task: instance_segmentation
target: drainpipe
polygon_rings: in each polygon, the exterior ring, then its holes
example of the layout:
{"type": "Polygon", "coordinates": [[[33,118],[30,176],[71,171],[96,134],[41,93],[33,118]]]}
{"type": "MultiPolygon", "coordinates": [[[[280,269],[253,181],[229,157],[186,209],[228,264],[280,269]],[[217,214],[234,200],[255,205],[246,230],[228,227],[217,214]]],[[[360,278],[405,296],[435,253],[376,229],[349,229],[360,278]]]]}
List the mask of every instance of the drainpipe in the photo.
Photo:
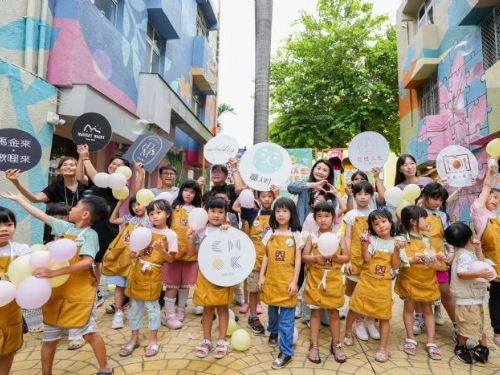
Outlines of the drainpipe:
{"type": "Polygon", "coordinates": [[[25,49],[24,51],[25,55],[24,66],[27,71],[32,71],[33,67],[33,55],[34,33],[35,24],[34,22],[36,6],[36,0],[28,0],[25,30],[25,49]]]}
{"type": "Polygon", "coordinates": [[[38,58],[37,71],[37,75],[43,78],[45,77],[45,56],[46,52],[45,48],[47,36],[47,32],[48,0],[42,0],[41,7],[42,7],[41,11],[40,26],[39,30],[40,30],[38,50],[38,58]]]}

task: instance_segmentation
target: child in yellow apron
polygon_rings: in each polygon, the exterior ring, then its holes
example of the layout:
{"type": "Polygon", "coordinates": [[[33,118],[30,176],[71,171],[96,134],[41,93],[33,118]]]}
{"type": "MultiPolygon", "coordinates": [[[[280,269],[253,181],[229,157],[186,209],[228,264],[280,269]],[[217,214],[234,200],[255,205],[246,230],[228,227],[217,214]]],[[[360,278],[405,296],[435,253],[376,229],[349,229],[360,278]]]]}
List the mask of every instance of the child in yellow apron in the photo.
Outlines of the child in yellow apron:
{"type": "Polygon", "coordinates": [[[152,238],[148,246],[138,252],[131,251],[130,256],[133,260],[129,273],[125,293],[130,297],[129,322],[131,333],[131,340],[121,348],[119,355],[123,357],[129,356],[140,344],[139,331],[143,324],[144,310],[148,312],[148,327],[150,331],[148,346],[145,348],[144,355],[149,358],[159,353],[160,346],[157,335],[160,325],[160,305],[158,300],[162,289],[162,277],[161,268],[164,262],[172,262],[177,252],[177,234],[170,229],[172,209],[169,203],[165,200],[157,200],[150,203],[146,208],[151,225],[152,238]]]}
{"type": "Polygon", "coordinates": [[[430,256],[426,253],[430,246],[430,240],[421,233],[429,229],[427,210],[418,206],[408,206],[401,211],[401,223],[405,231],[406,247],[406,254],[410,263],[410,267],[403,267],[396,281],[395,291],[404,301],[404,318],[406,333],[406,338],[403,351],[409,355],[415,355],[417,344],[414,338],[413,325],[415,306],[416,301],[421,303],[428,343],[426,347],[429,358],[439,361],[442,357],[440,350],[434,342],[435,334],[435,327],[434,314],[432,308],[433,302],[440,298],[435,266],[445,259],[444,253],[440,253],[430,256]]]}
{"type": "Polygon", "coordinates": [[[500,347],[500,235],[500,219],[499,215],[500,211],[500,186],[494,182],[498,171],[494,158],[492,159],[488,173],[485,177],[481,193],[471,206],[471,214],[476,234],[481,242],[485,258],[490,259],[494,264],[495,269],[499,277],[495,280],[490,282],[490,287],[489,310],[491,323],[494,333],[493,342],[500,347]]]}
{"type": "MultiPolygon", "coordinates": [[[[350,261],[343,267],[346,274],[345,284],[346,296],[350,298],[356,286],[361,271],[361,267],[363,262],[361,248],[361,238],[368,230],[367,218],[371,211],[373,211],[370,207],[370,203],[373,199],[374,190],[372,184],[367,181],[361,181],[353,185],[353,196],[357,207],[349,211],[344,217],[343,221],[345,224],[345,239],[350,255],[350,261]]],[[[372,338],[379,339],[379,333],[374,323],[373,318],[360,316],[355,325],[355,333],[358,338],[366,341],[369,337],[369,333],[372,338]]],[[[346,321],[346,331],[352,332],[352,325],[348,325],[346,321]]]]}
{"type": "Polygon", "coordinates": [[[178,252],[173,263],[166,262],[162,267],[163,283],[166,288],[164,300],[165,302],[165,307],[161,317],[162,324],[171,329],[178,329],[182,328],[186,312],[186,305],[190,289],[195,285],[198,272],[198,264],[196,255],[189,256],[187,253],[187,232],[189,228],[188,223],[188,216],[192,209],[201,205],[201,193],[199,185],[195,180],[187,180],[180,187],[177,197],[173,203],[172,225],[171,228],[177,234],[178,240],[178,252]],[[178,296],[178,308],[174,305],[178,296]]]}
{"type": "MultiPolygon", "coordinates": [[[[399,270],[401,264],[408,264],[404,250],[400,246],[396,246],[393,237],[395,231],[391,213],[387,211],[375,210],[368,216],[368,223],[370,236],[362,238],[362,248],[363,262],[360,278],[350,302],[350,311],[347,317],[347,322],[352,322],[358,314],[364,315],[379,319],[380,330],[381,334],[379,346],[375,358],[377,362],[386,362],[390,358],[387,348],[390,330],[389,322],[392,317],[392,280],[399,270]]],[[[345,343],[353,344],[352,332],[346,331],[345,343]]]]}
{"type": "Polygon", "coordinates": [[[114,302],[115,311],[111,326],[112,329],[120,329],[124,327],[123,307],[124,297],[124,293],[127,282],[127,277],[131,264],[129,242],[132,231],[138,227],[150,227],[149,219],[146,214],[146,208],[136,201],[136,197],[132,196],[129,200],[129,214],[120,217],[120,211],[125,200],[120,200],[117,204],[110,218],[110,223],[122,226],[118,235],[110,244],[103,258],[102,273],[107,276],[106,281],[108,285],[115,285],[114,302]]]}
{"type": "Polygon", "coordinates": [[[100,374],[111,374],[112,371],[107,361],[107,355],[104,340],[97,330],[95,304],[96,291],[97,287],[96,280],[93,270],[93,260],[99,247],[97,233],[90,227],[97,221],[106,214],[107,204],[104,199],[96,196],[84,197],[69,211],[68,222],[51,217],[36,207],[27,202],[21,195],[8,192],[2,194],[3,197],[15,201],[33,216],[52,227],[52,234],[58,237],[63,236],[76,242],[77,252],[73,258],[69,260],[70,266],[51,271],[47,268],[41,268],[33,270],[33,276],[50,278],[69,274],[68,280],[60,286],[53,288],[49,301],[42,307],[44,323],[44,336],[42,340],[42,373],[52,373],[53,360],[59,342],[67,333],[71,327],[75,335],[81,335],[90,344],[97,359],[100,374]]]}
{"type": "MultiPolygon", "coordinates": [[[[453,253],[448,253],[448,249],[445,246],[444,232],[448,225],[448,217],[446,213],[446,202],[448,198],[448,192],[441,184],[434,182],[426,185],[422,191],[422,205],[426,210],[428,214],[429,230],[421,233],[429,238],[432,251],[434,254],[443,253],[447,256],[446,261],[441,262],[435,266],[436,270],[436,274],[440,292],[440,300],[436,301],[434,306],[434,310],[436,325],[444,325],[444,319],[441,312],[441,304],[444,306],[453,324],[455,324],[455,300],[450,290],[449,267],[453,259],[453,253]]],[[[418,302],[416,308],[417,314],[422,312],[418,302]]],[[[423,319],[421,313],[416,319],[420,318],[423,319]]]]}
{"type": "MultiPolygon", "coordinates": [[[[198,273],[194,288],[193,301],[194,305],[203,306],[203,314],[202,318],[203,332],[203,338],[196,349],[196,356],[200,358],[204,358],[208,356],[213,347],[211,337],[212,323],[215,310],[217,310],[219,323],[218,334],[218,338],[214,352],[214,358],[219,359],[225,357],[227,353],[229,344],[226,339],[229,319],[228,305],[234,300],[234,291],[233,287],[218,286],[207,280],[201,272],[198,273]]],[[[206,203],[205,208],[208,214],[208,224],[204,229],[196,234],[191,228],[188,232],[187,254],[190,256],[197,255],[198,250],[201,243],[206,236],[214,231],[221,230],[227,230],[230,226],[227,222],[227,204],[222,198],[212,197],[206,203]]]]}
{"type": "MultiPolygon", "coordinates": [[[[16,351],[21,348],[23,341],[23,324],[22,311],[14,299],[9,303],[0,307],[0,374],[9,374],[10,370],[16,351]]],[[[13,242],[12,241],[16,227],[16,217],[12,211],[4,207],[0,207],[0,280],[8,280],[6,273],[10,264],[15,257],[28,254],[32,251],[27,245],[13,242]]]]}
{"type": "Polygon", "coordinates": [[[254,245],[256,253],[256,259],[254,269],[247,278],[245,282],[245,287],[248,294],[248,299],[249,303],[241,307],[240,313],[245,313],[250,309],[248,324],[254,334],[265,334],[265,329],[257,314],[263,312],[259,302],[260,298],[260,293],[258,285],[262,260],[265,253],[265,247],[262,240],[267,232],[270,228],[269,222],[272,211],[272,203],[280,192],[266,191],[257,191],[257,198],[261,208],[241,208],[242,229],[250,238],[254,245]]]}
{"type": "Polygon", "coordinates": [[[317,364],[321,362],[318,343],[321,316],[324,309],[328,309],[330,329],[332,336],[330,350],[337,362],[342,363],[347,360],[340,343],[340,319],[338,309],[344,305],[344,287],[341,269],[342,265],[350,260],[344,241],[344,251],[339,247],[334,255],[328,256],[322,255],[318,247],[318,239],[324,233],[332,233],[332,228],[335,218],[335,208],[331,202],[319,202],[314,206],[313,216],[320,230],[311,232],[307,239],[302,257],[304,263],[308,264],[303,299],[311,309],[311,317],[310,321],[311,339],[308,357],[310,361],[317,364]]]}
{"type": "Polygon", "coordinates": [[[270,332],[269,342],[273,347],[277,344],[279,336],[279,345],[280,351],[278,357],[271,363],[274,369],[284,368],[290,361],[294,353],[293,344],[295,309],[297,302],[298,287],[297,283],[300,271],[301,259],[301,250],[303,246],[303,241],[300,232],[300,224],[295,204],[291,199],[282,197],[275,201],[270,219],[271,230],[268,231],[262,241],[266,247],[266,251],[262,261],[259,283],[262,301],[268,304],[269,323],[268,328],[270,332]]]}

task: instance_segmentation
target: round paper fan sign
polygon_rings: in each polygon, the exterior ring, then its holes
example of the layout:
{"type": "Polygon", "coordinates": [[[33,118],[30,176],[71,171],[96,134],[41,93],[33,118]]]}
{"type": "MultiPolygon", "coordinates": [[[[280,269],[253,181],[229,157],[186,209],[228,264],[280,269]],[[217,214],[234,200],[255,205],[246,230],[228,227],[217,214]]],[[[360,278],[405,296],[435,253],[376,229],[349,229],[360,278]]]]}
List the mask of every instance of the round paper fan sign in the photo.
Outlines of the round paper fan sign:
{"type": "Polygon", "coordinates": [[[472,185],[472,181],[477,177],[479,171],[477,159],[470,150],[461,146],[455,145],[447,147],[440,151],[436,159],[436,168],[438,173],[441,178],[446,180],[450,186],[457,187],[464,187],[472,185]]]}
{"type": "Polygon", "coordinates": [[[349,144],[348,153],[349,159],[354,166],[361,171],[368,172],[375,168],[382,168],[388,159],[390,151],[389,144],[384,136],[376,132],[368,131],[359,134],[354,137],[349,144]]]}

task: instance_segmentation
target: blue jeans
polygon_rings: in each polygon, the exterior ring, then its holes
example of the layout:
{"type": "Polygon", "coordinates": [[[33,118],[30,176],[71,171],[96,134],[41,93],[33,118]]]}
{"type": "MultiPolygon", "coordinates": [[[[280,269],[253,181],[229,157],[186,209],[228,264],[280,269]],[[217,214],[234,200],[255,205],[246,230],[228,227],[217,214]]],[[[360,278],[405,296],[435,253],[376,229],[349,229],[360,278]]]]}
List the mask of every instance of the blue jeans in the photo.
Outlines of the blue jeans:
{"type": "Polygon", "coordinates": [[[144,301],[132,298],[130,298],[129,320],[130,330],[138,330],[142,327],[143,323],[144,314],[144,310],[147,310],[148,318],[148,328],[153,331],[154,330],[158,330],[160,327],[160,306],[158,300],[150,301],[144,301]]]}
{"type": "Polygon", "coordinates": [[[293,340],[295,317],[295,308],[288,308],[268,305],[268,313],[269,319],[268,332],[280,335],[279,336],[279,342],[280,352],[287,356],[294,356],[293,344],[293,340]]]}

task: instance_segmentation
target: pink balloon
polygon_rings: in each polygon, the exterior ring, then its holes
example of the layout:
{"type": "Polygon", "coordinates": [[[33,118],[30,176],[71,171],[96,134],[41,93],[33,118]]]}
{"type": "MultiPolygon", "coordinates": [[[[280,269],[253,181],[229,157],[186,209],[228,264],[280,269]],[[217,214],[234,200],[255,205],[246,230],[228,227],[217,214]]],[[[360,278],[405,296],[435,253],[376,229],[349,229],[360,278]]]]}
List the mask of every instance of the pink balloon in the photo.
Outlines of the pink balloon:
{"type": "Polygon", "coordinates": [[[137,252],[144,249],[148,246],[152,239],[152,234],[150,229],[144,227],[140,227],[133,230],[130,236],[130,247],[132,251],[137,252]]]}
{"type": "Polygon", "coordinates": [[[16,296],[16,301],[18,305],[22,308],[27,309],[35,309],[39,308],[47,302],[50,298],[52,289],[49,280],[45,278],[38,278],[34,276],[30,276],[21,283],[17,289],[16,296]]]}
{"type": "Polygon", "coordinates": [[[48,267],[50,260],[50,253],[47,251],[39,251],[31,254],[30,259],[30,265],[33,270],[39,268],[44,268],[48,267]]]}
{"type": "Polygon", "coordinates": [[[13,301],[16,296],[16,286],[12,283],[8,281],[2,280],[0,280],[0,307],[4,306],[8,304],[12,301],[13,301]]]}
{"type": "Polygon", "coordinates": [[[53,260],[57,262],[64,262],[68,261],[75,256],[77,250],[77,246],[74,241],[69,239],[63,238],[64,239],[59,239],[51,243],[49,247],[50,257],[53,260]]]}
{"type": "Polygon", "coordinates": [[[246,189],[242,191],[241,192],[239,196],[239,200],[242,207],[247,208],[253,208],[254,206],[254,200],[255,198],[253,193],[251,189],[246,189]]]}

